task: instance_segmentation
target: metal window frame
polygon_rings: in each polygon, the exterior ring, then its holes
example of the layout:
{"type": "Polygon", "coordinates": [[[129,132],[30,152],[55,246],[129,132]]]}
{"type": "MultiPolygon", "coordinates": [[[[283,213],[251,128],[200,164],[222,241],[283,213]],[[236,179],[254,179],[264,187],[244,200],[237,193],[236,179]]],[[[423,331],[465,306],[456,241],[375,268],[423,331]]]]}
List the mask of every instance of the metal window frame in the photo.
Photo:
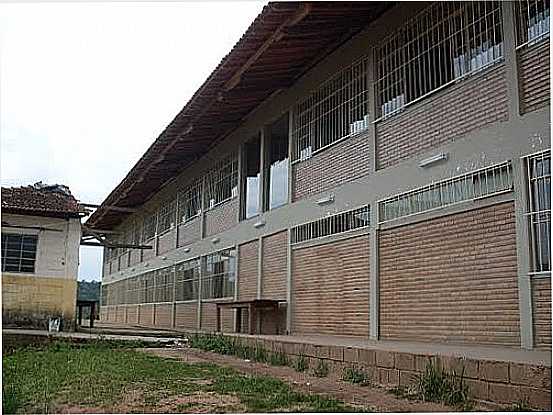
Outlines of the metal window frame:
{"type": "Polygon", "coordinates": [[[341,212],[321,218],[317,220],[306,222],[290,229],[290,245],[295,245],[310,241],[325,239],[331,236],[345,234],[356,230],[370,227],[370,205],[365,205],[360,207],[341,212]],[[354,222],[356,215],[366,215],[366,224],[357,223],[357,227],[354,222]]]}
{"type": "Polygon", "coordinates": [[[208,300],[233,297],[236,290],[237,262],[236,260],[237,256],[237,248],[234,246],[222,249],[203,256],[201,258],[200,291],[199,295],[201,300],[208,300]],[[219,255],[223,255],[223,252],[233,251],[234,255],[228,255],[229,264],[228,267],[228,271],[210,273],[207,266],[209,259],[219,255]],[[215,277],[223,277],[223,296],[214,296],[210,294],[205,297],[205,283],[208,281],[212,282],[215,277]],[[235,260],[230,261],[231,257],[235,260]],[[230,293],[228,289],[228,288],[230,288],[230,293]]]}
{"type": "Polygon", "coordinates": [[[291,164],[307,160],[317,153],[341,141],[368,130],[368,93],[369,89],[368,74],[368,56],[363,56],[334,73],[331,77],[324,81],[304,99],[294,105],[291,113],[292,135],[291,164]],[[359,111],[363,111],[363,116],[360,120],[357,116],[359,111]]]}
{"type": "Polygon", "coordinates": [[[160,235],[172,229],[176,226],[176,217],[177,199],[175,198],[165,202],[157,211],[157,222],[156,231],[158,235],[160,235]]]}
{"type": "Polygon", "coordinates": [[[177,192],[177,201],[178,206],[177,215],[177,224],[184,224],[200,216],[202,211],[202,179],[198,178],[177,192]],[[196,201],[197,207],[195,215],[189,216],[188,215],[189,208],[194,206],[194,201],[196,201]]]}
{"type": "Polygon", "coordinates": [[[36,265],[39,237],[37,234],[30,234],[16,233],[2,232],[1,235],[2,240],[1,261],[1,268],[2,272],[13,273],[34,274],[36,270],[36,265]],[[18,256],[7,256],[8,252],[9,239],[15,237],[20,239],[18,252],[18,256]],[[17,270],[6,270],[6,263],[8,259],[13,260],[17,260],[18,262],[17,270]],[[29,251],[22,249],[25,243],[25,239],[32,239],[34,242],[34,249],[29,251]],[[32,269],[30,272],[28,269],[22,270],[22,260],[28,261],[32,261],[32,269]],[[33,255],[32,259],[30,258],[23,258],[23,253],[28,253],[33,255]]]}
{"type": "MultiPolygon", "coordinates": [[[[528,197],[525,215],[528,222],[530,245],[530,270],[529,275],[538,276],[551,276],[551,208],[541,207],[534,204],[536,189],[539,193],[540,186],[534,186],[533,183],[543,183],[545,187],[549,181],[549,196],[551,196],[551,150],[548,149],[531,154],[522,157],[526,170],[526,183],[528,187],[528,197]],[[549,174],[533,177],[531,162],[537,160],[545,160],[549,159],[549,174]],[[539,264],[536,258],[538,251],[540,256],[543,254],[548,258],[549,270],[543,264],[539,264]],[[536,233],[534,225],[546,224],[546,233],[549,227],[549,235],[541,235],[541,226],[538,226],[538,230],[536,233]],[[542,251],[543,246],[542,240],[546,241],[547,247],[542,251]]],[[[549,204],[551,203],[549,198],[549,204]]]]}
{"type": "Polygon", "coordinates": [[[238,196],[238,161],[237,152],[234,152],[221,160],[205,174],[204,178],[205,184],[203,192],[203,206],[205,211],[211,210],[224,203],[238,196]],[[223,197],[227,190],[230,196],[223,197]],[[222,189],[226,186],[231,186],[226,189],[224,193],[222,189]],[[209,203],[212,199],[216,201],[212,204],[209,203]],[[215,197],[211,196],[215,193],[215,197]],[[229,169],[228,172],[224,170],[229,169]]]}
{"type": "Polygon", "coordinates": [[[426,185],[382,199],[377,201],[379,224],[389,223],[401,219],[459,204],[495,196],[513,191],[514,186],[512,166],[511,160],[502,162],[426,185]],[[394,209],[398,212],[395,216],[387,214],[385,204],[395,202],[399,203],[394,209]],[[433,190],[439,192],[439,202],[432,205],[434,200],[426,198],[427,192],[433,190]],[[506,182],[496,183],[496,177],[502,178],[503,170],[506,174],[506,182]],[[492,172],[493,182],[491,187],[493,191],[489,191],[488,174],[492,172]],[[411,208],[418,205],[428,207],[417,210],[411,208]],[[476,186],[486,191],[475,192],[476,186]],[[401,210],[412,212],[402,214],[401,210]],[[459,199],[455,199],[458,195],[462,195],[459,199]],[[408,199],[414,197],[418,199],[408,199]]]}
{"type": "Polygon", "coordinates": [[[199,296],[199,283],[201,271],[201,258],[199,255],[198,257],[189,259],[175,264],[174,266],[175,270],[175,302],[180,302],[197,301],[199,296]],[[193,294],[195,293],[192,298],[186,299],[177,299],[178,285],[188,281],[191,281],[193,294]],[[186,270],[197,270],[192,278],[179,279],[178,274],[178,267],[187,265],[195,263],[186,270]]]}
{"type": "Polygon", "coordinates": [[[550,7],[549,0],[520,0],[513,3],[515,19],[515,31],[516,49],[520,49],[537,43],[549,37],[550,35],[550,7]],[[537,13],[541,5],[541,8],[544,18],[539,20],[547,27],[540,28],[534,36],[529,33],[530,29],[529,25],[532,5],[534,7],[537,13]]]}
{"type": "Polygon", "coordinates": [[[450,85],[493,66],[504,59],[502,12],[500,1],[491,2],[435,2],[418,13],[394,33],[384,39],[375,52],[375,106],[377,114],[375,122],[386,119],[400,112],[410,105],[450,85]],[[437,61],[439,70],[435,71],[437,61]],[[386,105],[391,106],[385,111],[386,105]]]}

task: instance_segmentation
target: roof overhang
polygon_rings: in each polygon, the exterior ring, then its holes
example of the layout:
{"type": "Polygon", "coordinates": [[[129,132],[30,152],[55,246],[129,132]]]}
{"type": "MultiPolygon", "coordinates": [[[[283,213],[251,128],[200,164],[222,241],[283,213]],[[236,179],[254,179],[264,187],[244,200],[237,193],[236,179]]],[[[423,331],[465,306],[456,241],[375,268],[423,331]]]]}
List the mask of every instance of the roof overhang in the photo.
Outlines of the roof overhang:
{"type": "Polygon", "coordinates": [[[205,154],[217,143],[238,127],[246,116],[275,92],[289,87],[318,62],[373,21],[392,6],[393,2],[278,2],[267,4],[243,36],[163,132],[88,220],[87,225],[91,228],[113,229],[130,213],[112,208],[131,208],[141,206],[169,181],[205,154]]]}

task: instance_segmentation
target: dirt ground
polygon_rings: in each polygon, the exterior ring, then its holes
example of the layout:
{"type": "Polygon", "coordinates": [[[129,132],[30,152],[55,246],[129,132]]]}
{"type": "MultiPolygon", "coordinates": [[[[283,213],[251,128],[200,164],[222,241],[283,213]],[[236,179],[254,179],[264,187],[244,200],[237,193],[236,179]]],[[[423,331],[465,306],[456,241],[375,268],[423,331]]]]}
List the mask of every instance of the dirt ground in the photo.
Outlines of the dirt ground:
{"type": "Polygon", "coordinates": [[[221,355],[189,348],[147,348],[141,350],[161,357],[176,359],[187,363],[204,362],[211,362],[223,366],[231,367],[240,372],[247,374],[271,376],[286,382],[291,385],[297,390],[309,393],[326,394],[354,406],[362,406],[371,408],[376,412],[453,412],[454,408],[435,403],[403,399],[398,398],[384,389],[371,386],[363,386],[351,384],[331,376],[322,378],[313,376],[308,373],[299,373],[293,368],[282,366],[274,366],[245,360],[230,356],[221,355]]]}

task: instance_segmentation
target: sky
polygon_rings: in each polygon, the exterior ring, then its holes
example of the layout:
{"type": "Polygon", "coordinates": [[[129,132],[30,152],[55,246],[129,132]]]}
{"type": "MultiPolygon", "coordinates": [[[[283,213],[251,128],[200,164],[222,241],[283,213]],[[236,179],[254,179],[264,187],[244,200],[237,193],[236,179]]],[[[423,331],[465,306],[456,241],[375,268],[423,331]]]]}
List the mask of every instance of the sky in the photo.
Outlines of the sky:
{"type": "MultiPolygon", "coordinates": [[[[0,178],[2,186],[28,185],[40,181],[68,185],[74,196],[82,202],[99,204],[122,179],[238,40],[263,7],[264,2],[182,2],[26,3],[0,3],[0,178]]],[[[101,248],[80,247],[79,280],[99,280],[101,275],[101,248]]]]}

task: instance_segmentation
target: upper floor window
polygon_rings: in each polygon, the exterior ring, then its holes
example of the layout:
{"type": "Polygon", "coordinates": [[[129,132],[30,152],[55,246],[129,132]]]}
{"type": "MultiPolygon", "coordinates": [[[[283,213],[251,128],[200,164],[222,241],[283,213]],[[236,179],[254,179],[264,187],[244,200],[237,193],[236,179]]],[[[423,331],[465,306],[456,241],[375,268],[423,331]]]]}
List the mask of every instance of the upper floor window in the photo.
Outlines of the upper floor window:
{"type": "Polygon", "coordinates": [[[527,160],[527,168],[529,191],[529,210],[528,214],[530,223],[530,235],[532,251],[532,267],[531,271],[534,273],[551,273],[551,155],[550,150],[542,153],[528,157],[527,160]]]}
{"type": "Polygon", "coordinates": [[[311,157],[312,153],[322,149],[341,139],[365,130],[368,126],[368,95],[367,70],[367,59],[362,59],[342,70],[325,82],[304,100],[295,106],[293,113],[293,161],[304,160],[311,157]]]}
{"type": "Polygon", "coordinates": [[[180,223],[185,222],[199,215],[201,211],[201,180],[196,180],[183,189],[178,194],[178,222],[180,223]]]}
{"type": "Polygon", "coordinates": [[[244,174],[243,184],[244,194],[244,200],[242,216],[247,219],[255,216],[259,214],[261,210],[260,205],[260,199],[261,183],[260,179],[261,169],[261,138],[259,135],[244,144],[243,156],[244,174]]]}
{"type": "Polygon", "coordinates": [[[238,192],[238,179],[237,158],[235,154],[234,154],[219,162],[219,163],[206,174],[205,205],[208,209],[231,198],[236,197],[238,192]]]}
{"type": "Polygon", "coordinates": [[[176,200],[171,200],[173,201],[168,202],[162,206],[159,210],[158,225],[158,233],[162,233],[174,227],[176,218],[176,200]]]}
{"type": "Polygon", "coordinates": [[[514,2],[515,6],[515,10],[517,42],[517,46],[522,46],[532,43],[549,36],[550,28],[549,18],[550,18],[550,0],[523,0],[514,2]]]}
{"type": "Polygon", "coordinates": [[[455,81],[496,62],[503,57],[501,2],[441,2],[433,3],[413,18],[380,45],[376,52],[376,92],[378,117],[383,117],[393,114],[409,104],[455,81]]]}
{"type": "Polygon", "coordinates": [[[234,295],[236,271],[236,253],[235,248],[227,249],[208,255],[204,259],[205,272],[202,277],[201,288],[202,286],[202,298],[206,299],[230,297],[234,295]]]}
{"type": "Polygon", "coordinates": [[[153,213],[144,219],[142,231],[143,235],[142,237],[143,241],[146,241],[150,239],[155,236],[156,232],[157,222],[157,214],[153,213]]]}
{"type": "Polygon", "coordinates": [[[34,273],[35,271],[38,235],[29,235],[6,233],[2,233],[2,249],[1,260],[2,272],[29,273],[34,273]]]}
{"type": "Polygon", "coordinates": [[[289,158],[289,120],[288,113],[269,126],[266,131],[266,155],[265,179],[266,187],[264,204],[266,209],[273,209],[288,203],[289,158]]]}

